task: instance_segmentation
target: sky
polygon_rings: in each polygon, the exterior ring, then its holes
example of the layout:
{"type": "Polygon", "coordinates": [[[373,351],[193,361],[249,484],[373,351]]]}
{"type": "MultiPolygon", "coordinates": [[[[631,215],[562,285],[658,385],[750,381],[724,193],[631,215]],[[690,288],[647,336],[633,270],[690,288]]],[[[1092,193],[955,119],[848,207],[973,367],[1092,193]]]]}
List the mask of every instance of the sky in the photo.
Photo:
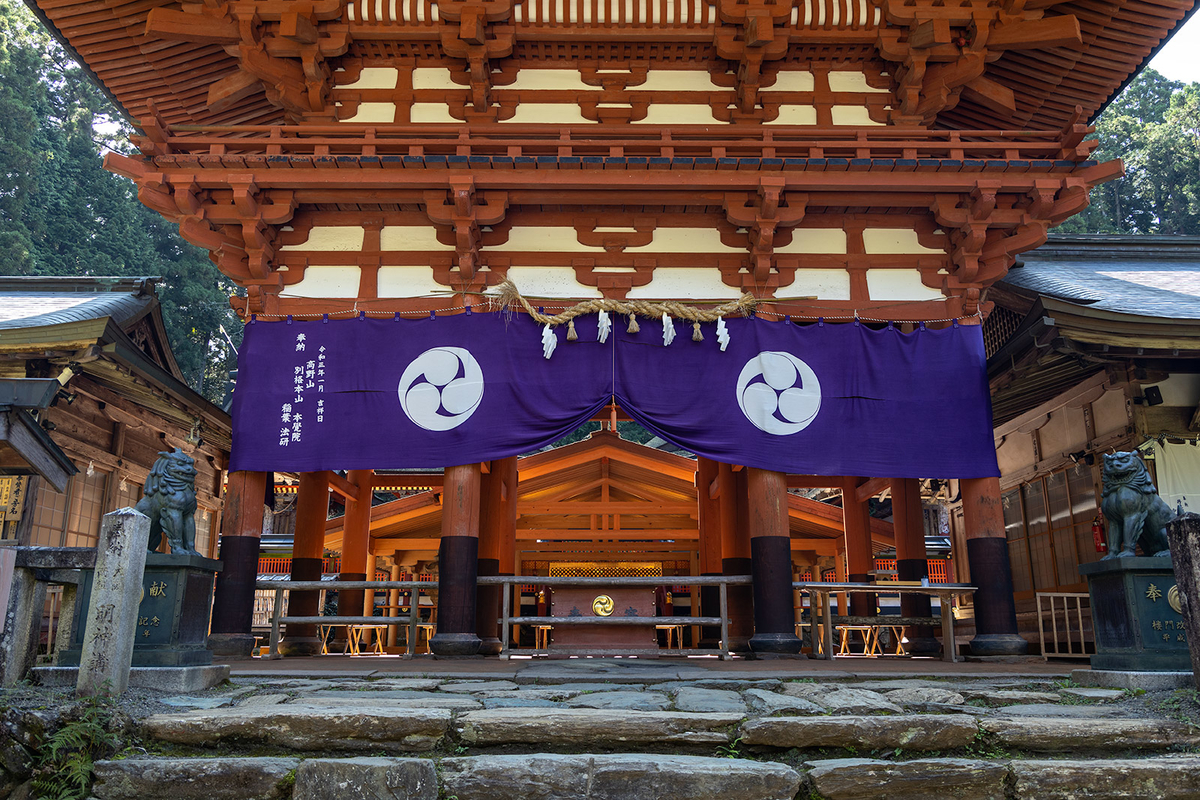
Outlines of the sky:
{"type": "Polygon", "coordinates": [[[1148,65],[1169,79],[1187,82],[1200,82],[1200,26],[1200,13],[1195,13],[1183,28],[1178,30],[1168,43],[1157,54],[1148,65]]]}

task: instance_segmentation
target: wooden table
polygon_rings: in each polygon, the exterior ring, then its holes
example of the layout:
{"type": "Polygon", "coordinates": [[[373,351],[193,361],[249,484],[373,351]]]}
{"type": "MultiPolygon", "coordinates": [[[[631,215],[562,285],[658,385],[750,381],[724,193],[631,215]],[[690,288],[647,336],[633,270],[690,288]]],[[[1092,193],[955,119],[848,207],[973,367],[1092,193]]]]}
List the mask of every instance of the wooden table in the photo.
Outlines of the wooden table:
{"type": "Polygon", "coordinates": [[[933,584],[928,586],[901,584],[868,584],[854,583],[796,582],[792,587],[810,593],[810,622],[814,656],[831,660],[835,653],[833,645],[833,627],[839,623],[847,625],[896,626],[941,625],[943,644],[943,660],[953,663],[957,660],[954,638],[954,623],[952,605],[954,597],[971,594],[976,590],[975,586],[964,584],[933,584]],[[833,618],[831,607],[831,595],[835,593],[857,593],[915,594],[938,597],[941,605],[940,618],[878,616],[833,618]],[[821,619],[831,624],[821,625],[821,619]],[[816,612],[818,607],[821,611],[820,617],[816,612]],[[815,654],[819,648],[821,655],[815,654]]]}

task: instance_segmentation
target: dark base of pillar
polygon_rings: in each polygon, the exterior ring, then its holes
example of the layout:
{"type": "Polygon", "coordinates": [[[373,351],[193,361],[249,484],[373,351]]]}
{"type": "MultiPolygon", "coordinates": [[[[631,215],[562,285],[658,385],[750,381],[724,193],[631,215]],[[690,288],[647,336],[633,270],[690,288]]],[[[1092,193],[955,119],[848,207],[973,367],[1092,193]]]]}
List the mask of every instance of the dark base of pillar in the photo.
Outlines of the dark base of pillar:
{"type": "Polygon", "coordinates": [[[1028,642],[1020,636],[1015,634],[980,634],[971,639],[970,646],[972,655],[979,656],[1025,655],[1028,651],[1028,642]]]}
{"type": "Polygon", "coordinates": [[[251,658],[255,637],[249,634],[226,634],[210,634],[207,639],[207,647],[215,656],[225,660],[239,660],[251,658]]]}
{"type": "Polygon", "coordinates": [[[320,655],[322,648],[322,642],[318,637],[289,637],[280,640],[279,651],[281,655],[291,657],[320,655]]]}
{"type": "Polygon", "coordinates": [[[802,643],[800,639],[793,634],[775,633],[756,633],[749,641],[749,647],[754,653],[756,657],[771,655],[787,655],[802,658],[807,658],[800,654],[802,643]]]}
{"type": "Polygon", "coordinates": [[[941,641],[934,637],[910,637],[904,645],[905,651],[911,655],[937,655],[941,650],[941,641]]]}
{"type": "Polygon", "coordinates": [[[478,651],[479,655],[489,656],[500,655],[503,646],[500,639],[492,637],[487,637],[480,639],[481,643],[478,651]]]}
{"type": "Polygon", "coordinates": [[[430,639],[430,650],[437,657],[455,657],[474,656],[479,654],[482,643],[478,636],[472,633],[437,633],[430,639]]]}

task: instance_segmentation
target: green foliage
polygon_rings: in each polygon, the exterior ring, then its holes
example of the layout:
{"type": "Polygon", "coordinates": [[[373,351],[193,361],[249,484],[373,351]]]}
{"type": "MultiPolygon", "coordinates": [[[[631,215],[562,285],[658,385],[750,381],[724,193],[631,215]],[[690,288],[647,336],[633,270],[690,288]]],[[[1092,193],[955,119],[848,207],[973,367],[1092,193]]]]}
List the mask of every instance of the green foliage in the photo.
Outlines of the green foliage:
{"type": "Polygon", "coordinates": [[[1099,160],[1123,159],[1126,171],[1125,177],[1094,188],[1089,209],[1065,223],[1059,230],[1068,233],[1200,234],[1200,83],[1185,84],[1167,79],[1149,68],[1140,73],[1098,118],[1095,132],[1100,143],[1093,156],[1099,160]]]}
{"type": "Polygon", "coordinates": [[[747,757],[741,749],[742,737],[737,737],[727,744],[719,745],[716,749],[716,756],[723,758],[742,758],[747,757]]]}
{"type": "Polygon", "coordinates": [[[120,738],[109,730],[108,724],[112,716],[111,701],[102,698],[84,700],[76,706],[75,715],[37,748],[37,761],[34,765],[32,783],[35,797],[50,800],[81,800],[88,795],[92,778],[92,767],[95,759],[107,757],[116,751],[121,743],[120,738]]]}
{"type": "Polygon", "coordinates": [[[1164,697],[1149,703],[1153,709],[1185,724],[1200,728],[1200,692],[1195,689],[1177,689],[1164,697]]]}
{"type": "Polygon", "coordinates": [[[227,371],[233,367],[234,350],[220,326],[238,343],[242,328],[227,305],[235,286],[216,269],[206,252],[183,241],[170,223],[138,202],[134,184],[102,169],[104,151],[129,152],[131,128],[73,60],[46,33],[20,1],[0,0],[0,253],[0,275],[160,276],[158,289],[170,343],[187,383],[217,403],[224,400],[227,371]]]}

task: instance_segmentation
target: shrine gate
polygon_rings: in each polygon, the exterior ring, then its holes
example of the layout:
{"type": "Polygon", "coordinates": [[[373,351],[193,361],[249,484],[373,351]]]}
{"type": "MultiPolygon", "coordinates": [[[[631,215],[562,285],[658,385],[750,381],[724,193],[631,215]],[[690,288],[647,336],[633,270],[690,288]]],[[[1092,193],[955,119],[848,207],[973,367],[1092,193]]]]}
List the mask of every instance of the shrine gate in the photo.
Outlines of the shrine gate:
{"type": "Polygon", "coordinates": [[[892,487],[900,578],[918,579],[924,563],[917,478],[959,478],[965,505],[977,630],[972,649],[981,655],[1019,652],[979,327],[990,308],[985,291],[1052,228],[1087,206],[1090,188],[1122,174],[1120,163],[1092,161],[1088,123],[1191,7],[1191,0],[1002,2],[995,0],[207,0],[203,2],[28,0],[138,126],[140,155],[109,154],[106,166],[136,182],[140,200],[178,225],[242,289],[230,302],[245,321],[213,626],[214,642],[226,650],[247,652],[264,493],[273,472],[300,473],[294,579],[319,575],[329,488],[346,499],[341,578],[362,579],[367,571],[371,493],[383,470],[444,467],[436,654],[477,653],[476,578],[507,566],[490,529],[508,525],[518,455],[535,451],[614,406],[665,440],[698,455],[699,499],[721,519],[707,570],[753,575],[754,651],[794,653],[787,487],[840,486],[849,581],[868,581],[872,564],[866,499],[892,487]]]}

